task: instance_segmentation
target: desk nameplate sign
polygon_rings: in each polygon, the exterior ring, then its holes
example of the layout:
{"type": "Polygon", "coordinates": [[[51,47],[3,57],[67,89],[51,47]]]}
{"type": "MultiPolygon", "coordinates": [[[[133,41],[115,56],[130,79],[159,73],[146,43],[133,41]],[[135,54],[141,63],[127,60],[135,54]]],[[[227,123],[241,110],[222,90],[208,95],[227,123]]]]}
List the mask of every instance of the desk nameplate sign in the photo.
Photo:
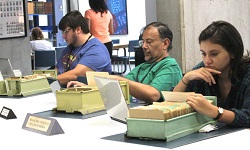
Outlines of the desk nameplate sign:
{"type": "Polygon", "coordinates": [[[13,119],[17,118],[13,111],[10,109],[6,107],[3,107],[1,111],[0,116],[1,117],[5,119],[13,119]]]}
{"type": "Polygon", "coordinates": [[[25,120],[23,124],[22,129],[28,130],[34,132],[46,135],[48,135],[63,134],[64,132],[60,125],[59,124],[56,119],[46,117],[33,114],[28,113],[26,116],[25,120]]]}

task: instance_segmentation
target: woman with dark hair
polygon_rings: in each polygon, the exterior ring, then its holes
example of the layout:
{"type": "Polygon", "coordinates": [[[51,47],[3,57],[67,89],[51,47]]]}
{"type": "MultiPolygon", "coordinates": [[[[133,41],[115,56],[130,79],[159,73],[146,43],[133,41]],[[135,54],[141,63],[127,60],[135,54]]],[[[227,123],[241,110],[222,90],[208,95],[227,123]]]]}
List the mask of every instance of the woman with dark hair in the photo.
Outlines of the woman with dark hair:
{"type": "MultiPolygon", "coordinates": [[[[52,44],[48,41],[44,39],[44,36],[40,27],[35,27],[31,29],[31,39],[30,43],[31,55],[34,55],[34,51],[37,50],[51,50],[52,48],[52,44]]],[[[33,63],[32,61],[32,69],[41,70],[46,70],[50,68],[52,66],[44,67],[38,67],[34,68],[33,63]]],[[[53,65],[52,67],[54,67],[53,65]]]]}
{"type": "Polygon", "coordinates": [[[89,4],[91,9],[86,10],[85,13],[85,18],[87,21],[90,28],[90,32],[106,46],[109,52],[111,59],[112,55],[113,45],[111,39],[109,35],[112,34],[113,34],[114,30],[113,29],[113,18],[111,14],[108,9],[107,4],[106,6],[105,0],[89,0],[89,4]]]}
{"type": "Polygon", "coordinates": [[[36,50],[51,50],[52,48],[52,44],[48,41],[44,39],[44,36],[40,27],[35,27],[31,29],[31,42],[30,40],[31,46],[31,53],[35,52],[33,51],[36,50]]]}
{"type": "Polygon", "coordinates": [[[216,21],[211,24],[205,29],[201,33],[199,37],[200,50],[201,52],[203,61],[194,67],[192,71],[186,73],[182,79],[173,91],[192,91],[198,94],[190,95],[186,102],[191,105],[197,112],[208,116],[234,127],[250,127],[250,58],[248,52],[246,56],[243,56],[244,48],[241,36],[235,27],[230,23],[223,21],[216,21]],[[213,105],[206,100],[203,96],[217,96],[217,106],[213,105]]]}

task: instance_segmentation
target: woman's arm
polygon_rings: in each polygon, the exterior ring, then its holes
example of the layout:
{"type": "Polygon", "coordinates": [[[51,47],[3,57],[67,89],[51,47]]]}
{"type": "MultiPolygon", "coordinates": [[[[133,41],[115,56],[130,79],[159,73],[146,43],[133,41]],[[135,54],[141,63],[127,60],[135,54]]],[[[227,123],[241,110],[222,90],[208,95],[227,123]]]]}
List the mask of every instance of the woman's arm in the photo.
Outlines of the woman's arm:
{"type": "Polygon", "coordinates": [[[88,24],[89,28],[90,31],[91,21],[91,20],[87,18],[85,18],[88,24]]]}
{"type": "Polygon", "coordinates": [[[185,74],[181,81],[179,82],[173,90],[175,92],[183,92],[187,89],[186,88],[190,81],[194,80],[198,80],[201,79],[207,82],[208,83],[210,84],[208,85],[216,84],[215,80],[213,76],[215,74],[220,74],[221,72],[216,70],[203,67],[195,70],[193,70],[185,74]]]}
{"type": "Polygon", "coordinates": [[[113,21],[113,19],[110,19],[109,26],[109,31],[110,35],[114,34],[113,21]]]}

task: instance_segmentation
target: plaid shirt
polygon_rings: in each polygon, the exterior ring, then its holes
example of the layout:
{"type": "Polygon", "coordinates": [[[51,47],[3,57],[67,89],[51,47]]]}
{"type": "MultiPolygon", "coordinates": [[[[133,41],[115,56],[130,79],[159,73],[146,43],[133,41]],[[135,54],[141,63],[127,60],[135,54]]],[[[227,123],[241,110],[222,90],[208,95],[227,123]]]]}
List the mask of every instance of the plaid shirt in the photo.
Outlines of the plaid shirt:
{"type": "MultiPolygon", "coordinates": [[[[217,96],[217,106],[221,107],[225,109],[233,111],[235,114],[235,118],[230,126],[239,127],[250,127],[250,65],[249,67],[245,72],[242,78],[237,81],[237,80],[232,78],[231,80],[232,84],[227,100],[223,101],[221,100],[220,95],[219,88],[217,80],[218,79],[218,75],[214,76],[215,80],[216,80],[216,84],[211,86],[203,80],[195,80],[190,82],[186,90],[187,91],[191,91],[202,94],[202,95],[207,96],[217,96]]],[[[203,62],[201,62],[196,66],[192,69],[194,70],[205,66],[203,62]]]]}

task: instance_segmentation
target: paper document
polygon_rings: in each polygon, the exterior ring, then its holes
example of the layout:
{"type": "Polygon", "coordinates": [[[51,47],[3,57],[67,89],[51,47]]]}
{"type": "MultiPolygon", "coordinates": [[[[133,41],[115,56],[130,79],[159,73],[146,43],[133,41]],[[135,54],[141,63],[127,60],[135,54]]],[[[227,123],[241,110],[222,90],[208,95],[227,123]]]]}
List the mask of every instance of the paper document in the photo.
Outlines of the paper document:
{"type": "Polygon", "coordinates": [[[162,94],[165,99],[165,101],[171,101],[182,102],[186,102],[187,99],[189,95],[194,94],[196,93],[194,92],[174,92],[166,91],[162,91],[162,94]]]}
{"type": "Polygon", "coordinates": [[[103,77],[108,77],[109,75],[109,73],[107,72],[101,72],[91,71],[87,71],[86,73],[87,81],[89,86],[96,86],[96,82],[95,81],[94,76],[103,77]]]}
{"type": "Polygon", "coordinates": [[[18,69],[17,70],[13,70],[15,78],[16,77],[21,77],[22,75],[21,71],[18,69]]]}
{"type": "Polygon", "coordinates": [[[51,89],[54,94],[55,95],[56,95],[56,91],[61,89],[61,86],[58,80],[56,80],[51,83],[50,84],[51,89]]]}

